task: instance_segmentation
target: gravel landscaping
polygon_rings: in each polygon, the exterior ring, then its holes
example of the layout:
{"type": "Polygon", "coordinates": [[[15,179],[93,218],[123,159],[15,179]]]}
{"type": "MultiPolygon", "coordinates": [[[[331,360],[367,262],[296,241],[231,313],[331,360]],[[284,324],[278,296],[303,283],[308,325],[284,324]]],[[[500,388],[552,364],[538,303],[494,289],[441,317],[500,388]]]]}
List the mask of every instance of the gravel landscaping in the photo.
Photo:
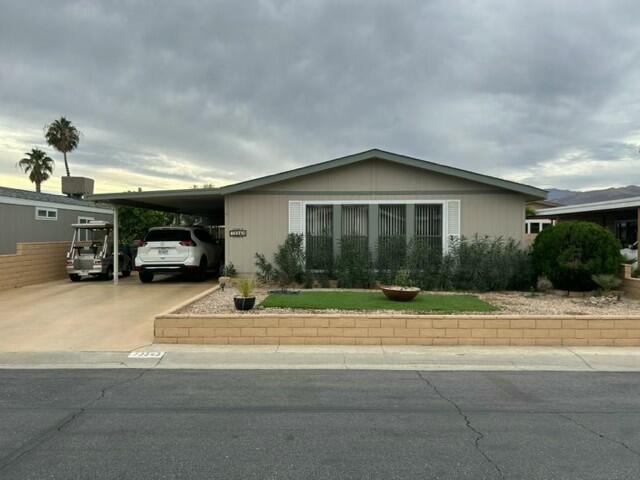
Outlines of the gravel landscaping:
{"type": "MultiPolygon", "coordinates": [[[[560,296],[553,294],[535,294],[516,292],[501,292],[499,293],[485,293],[473,294],[482,300],[498,308],[498,310],[490,312],[478,312],[479,315],[484,313],[512,315],[640,315],[640,301],[623,298],[618,302],[614,298],[600,297],[590,297],[576,298],[560,296]]],[[[290,313],[294,312],[313,313],[321,312],[326,313],[335,313],[346,312],[343,310],[298,310],[279,308],[273,308],[265,309],[260,307],[261,302],[268,296],[268,290],[259,287],[255,291],[257,309],[247,312],[238,312],[233,306],[233,297],[238,292],[233,288],[227,287],[224,291],[220,289],[205,297],[181,309],[174,313],[205,314],[218,314],[239,313],[251,315],[262,313],[290,313]]],[[[441,295],[454,294],[459,296],[460,292],[424,292],[420,295],[436,294],[441,295]]],[[[399,314],[399,311],[389,311],[381,310],[376,313],[386,313],[399,314]]],[[[351,310],[346,313],[359,313],[351,310]]],[[[321,291],[324,289],[315,289],[312,291],[321,291]]],[[[373,313],[370,311],[361,313],[373,313]]]]}

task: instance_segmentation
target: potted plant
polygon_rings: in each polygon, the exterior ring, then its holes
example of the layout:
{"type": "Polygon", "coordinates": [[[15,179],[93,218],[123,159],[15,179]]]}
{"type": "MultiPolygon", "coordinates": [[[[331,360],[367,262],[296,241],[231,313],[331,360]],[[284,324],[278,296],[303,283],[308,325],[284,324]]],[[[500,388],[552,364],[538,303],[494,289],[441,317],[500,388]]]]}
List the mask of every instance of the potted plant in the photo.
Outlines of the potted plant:
{"type": "Polygon", "coordinates": [[[234,296],[234,300],[235,308],[243,311],[250,310],[254,307],[255,303],[255,296],[251,296],[254,288],[254,283],[253,279],[249,278],[243,278],[237,282],[237,288],[240,294],[234,296]]]}
{"type": "Polygon", "coordinates": [[[231,278],[236,276],[237,272],[232,262],[223,266],[221,270],[221,274],[219,278],[218,277],[218,282],[222,290],[224,291],[225,287],[231,283],[231,278]]]}
{"type": "Polygon", "coordinates": [[[412,287],[408,271],[406,270],[400,270],[396,276],[394,283],[394,285],[380,287],[385,296],[389,299],[395,301],[411,301],[417,296],[421,289],[417,287],[412,287]]]}

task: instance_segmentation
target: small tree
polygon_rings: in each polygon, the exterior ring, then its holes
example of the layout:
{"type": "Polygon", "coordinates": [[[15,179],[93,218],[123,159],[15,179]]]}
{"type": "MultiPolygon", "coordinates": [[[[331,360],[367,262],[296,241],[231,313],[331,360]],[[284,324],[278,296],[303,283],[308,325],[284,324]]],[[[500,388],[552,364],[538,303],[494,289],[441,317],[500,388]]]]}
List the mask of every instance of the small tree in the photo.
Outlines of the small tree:
{"type": "Polygon", "coordinates": [[[170,225],[173,219],[173,215],[168,213],[140,208],[130,207],[125,206],[123,207],[118,207],[119,225],[120,238],[122,243],[131,243],[137,239],[142,239],[145,235],[149,228],[153,227],[170,225]]]}
{"type": "Polygon", "coordinates": [[[303,236],[299,234],[289,234],[283,244],[279,246],[274,256],[274,261],[278,274],[280,284],[284,287],[292,282],[303,283],[305,268],[305,256],[303,246],[303,236]]]}
{"type": "Polygon", "coordinates": [[[44,181],[48,180],[53,172],[54,162],[44,151],[35,148],[30,151],[32,152],[25,153],[26,157],[22,159],[18,162],[18,166],[24,173],[28,174],[31,182],[35,184],[36,193],[41,191],[41,185],[44,181]]]}

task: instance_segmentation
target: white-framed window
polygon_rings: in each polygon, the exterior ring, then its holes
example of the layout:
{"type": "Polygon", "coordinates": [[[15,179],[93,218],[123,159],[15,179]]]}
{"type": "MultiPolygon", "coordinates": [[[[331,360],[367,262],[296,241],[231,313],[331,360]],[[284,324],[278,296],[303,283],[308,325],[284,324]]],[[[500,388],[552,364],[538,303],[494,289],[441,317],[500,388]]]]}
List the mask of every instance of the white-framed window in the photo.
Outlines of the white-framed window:
{"type": "Polygon", "coordinates": [[[336,227],[338,232],[331,230],[331,236],[341,240],[345,237],[361,238],[363,243],[369,243],[369,233],[378,241],[389,236],[412,236],[408,240],[415,237],[426,241],[433,246],[441,245],[442,251],[447,251],[451,243],[460,237],[460,199],[372,200],[337,200],[289,200],[289,232],[307,236],[318,230],[323,222],[329,222],[336,227]],[[341,213],[341,221],[334,223],[330,215],[330,207],[338,206],[341,213]],[[372,232],[369,232],[370,221],[373,221],[372,232]],[[369,218],[371,210],[377,216],[369,218]],[[412,227],[411,231],[408,230],[409,221],[412,227]],[[323,206],[327,210],[319,210],[323,206]],[[372,210],[375,204],[378,208],[372,210]],[[327,213],[320,216],[320,212],[327,213]]]}
{"type": "Polygon", "coordinates": [[[58,210],[54,208],[42,207],[35,207],[35,220],[42,220],[57,221],[58,217],[58,210]]]}
{"type": "Polygon", "coordinates": [[[534,234],[534,235],[539,233],[543,230],[552,226],[555,222],[550,219],[537,219],[533,220],[527,219],[525,222],[525,234],[534,234]]]}
{"type": "MultiPolygon", "coordinates": [[[[91,241],[93,240],[92,236],[92,232],[89,230],[79,230],[79,236],[78,241],[91,241]]],[[[78,216],[78,220],[77,223],[81,224],[85,224],[90,222],[96,219],[94,217],[78,216]]]]}

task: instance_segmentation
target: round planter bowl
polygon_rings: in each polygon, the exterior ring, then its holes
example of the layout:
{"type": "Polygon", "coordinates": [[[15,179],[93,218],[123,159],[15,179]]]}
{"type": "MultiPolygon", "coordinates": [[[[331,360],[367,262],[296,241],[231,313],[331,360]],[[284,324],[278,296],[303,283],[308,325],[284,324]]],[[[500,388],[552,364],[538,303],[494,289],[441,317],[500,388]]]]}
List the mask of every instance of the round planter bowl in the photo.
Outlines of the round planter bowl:
{"type": "Polygon", "coordinates": [[[250,310],[254,307],[255,303],[255,297],[248,297],[234,296],[234,303],[237,310],[245,311],[250,310]]]}
{"type": "Polygon", "coordinates": [[[418,294],[420,292],[420,288],[414,287],[401,287],[387,286],[385,287],[381,287],[381,289],[384,294],[389,300],[396,301],[410,301],[414,299],[418,294]]]}

